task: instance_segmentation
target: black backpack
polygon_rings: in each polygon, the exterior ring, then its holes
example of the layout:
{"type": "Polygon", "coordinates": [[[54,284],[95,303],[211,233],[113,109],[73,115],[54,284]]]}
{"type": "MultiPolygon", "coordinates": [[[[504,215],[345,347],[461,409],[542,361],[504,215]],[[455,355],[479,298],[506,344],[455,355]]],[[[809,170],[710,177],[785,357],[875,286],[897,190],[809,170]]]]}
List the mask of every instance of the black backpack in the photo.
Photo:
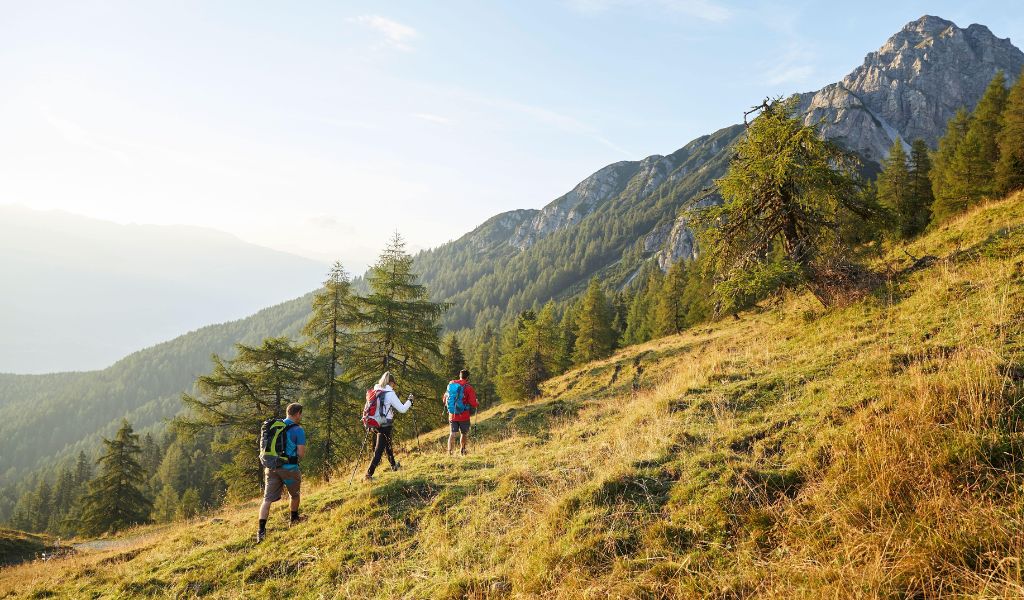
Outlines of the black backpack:
{"type": "Polygon", "coordinates": [[[260,461],[263,466],[270,469],[276,469],[288,464],[297,464],[297,457],[286,456],[286,434],[288,430],[298,425],[294,423],[287,424],[280,418],[270,418],[261,423],[259,446],[260,450],[260,461]]]}

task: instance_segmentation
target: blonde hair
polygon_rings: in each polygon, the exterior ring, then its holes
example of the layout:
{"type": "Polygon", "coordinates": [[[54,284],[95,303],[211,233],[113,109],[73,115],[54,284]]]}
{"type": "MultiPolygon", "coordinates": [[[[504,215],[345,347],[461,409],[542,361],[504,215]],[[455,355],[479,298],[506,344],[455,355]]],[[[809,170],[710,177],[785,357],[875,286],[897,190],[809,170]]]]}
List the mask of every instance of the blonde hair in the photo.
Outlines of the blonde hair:
{"type": "Polygon", "coordinates": [[[395,380],[393,376],[390,371],[386,371],[381,377],[378,382],[378,385],[383,388],[383,387],[394,384],[395,380]]]}

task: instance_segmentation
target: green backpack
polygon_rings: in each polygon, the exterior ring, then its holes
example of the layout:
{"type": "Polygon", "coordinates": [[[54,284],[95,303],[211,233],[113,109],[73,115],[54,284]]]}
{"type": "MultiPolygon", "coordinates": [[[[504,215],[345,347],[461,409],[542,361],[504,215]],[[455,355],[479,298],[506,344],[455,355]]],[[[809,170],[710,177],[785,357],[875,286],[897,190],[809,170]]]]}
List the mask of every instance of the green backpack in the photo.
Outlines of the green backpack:
{"type": "Polygon", "coordinates": [[[294,423],[287,424],[280,418],[270,418],[261,423],[260,438],[260,461],[263,466],[270,469],[280,468],[287,464],[297,464],[297,457],[286,456],[286,434],[289,429],[298,425],[294,423]]]}

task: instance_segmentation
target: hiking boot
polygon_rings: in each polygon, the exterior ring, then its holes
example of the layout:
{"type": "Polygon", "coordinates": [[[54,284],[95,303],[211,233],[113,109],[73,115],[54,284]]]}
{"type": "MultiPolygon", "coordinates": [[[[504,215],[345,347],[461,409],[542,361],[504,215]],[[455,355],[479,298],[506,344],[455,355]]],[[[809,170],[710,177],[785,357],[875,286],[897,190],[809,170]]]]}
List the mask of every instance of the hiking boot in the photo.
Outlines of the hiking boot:
{"type": "Polygon", "coordinates": [[[308,519],[307,515],[302,514],[304,515],[301,515],[296,518],[290,519],[290,526],[294,526],[295,525],[304,522],[308,519]]]}
{"type": "Polygon", "coordinates": [[[392,471],[396,471],[400,470],[401,466],[401,464],[400,462],[396,462],[395,464],[391,466],[391,469],[392,471]]]}
{"type": "Polygon", "coordinates": [[[255,540],[257,544],[261,543],[265,539],[266,535],[266,531],[264,530],[258,530],[255,540]]]}

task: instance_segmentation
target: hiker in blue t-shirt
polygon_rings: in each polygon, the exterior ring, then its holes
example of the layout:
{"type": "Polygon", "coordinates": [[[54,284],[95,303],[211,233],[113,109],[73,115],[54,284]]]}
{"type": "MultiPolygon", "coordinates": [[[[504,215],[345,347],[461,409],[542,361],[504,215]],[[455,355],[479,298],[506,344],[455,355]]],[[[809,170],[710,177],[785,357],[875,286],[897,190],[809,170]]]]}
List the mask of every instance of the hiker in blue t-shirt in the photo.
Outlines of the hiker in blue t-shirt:
{"type": "Polygon", "coordinates": [[[287,488],[290,496],[291,518],[290,523],[293,525],[305,519],[298,514],[300,498],[301,475],[299,469],[298,460],[304,457],[306,446],[306,435],[301,425],[303,406],[297,403],[290,403],[286,409],[287,418],[283,421],[287,425],[296,425],[285,432],[285,454],[289,459],[288,463],[277,469],[265,469],[265,487],[264,498],[259,513],[259,527],[257,535],[257,543],[262,541],[266,534],[266,526],[271,504],[281,498],[283,488],[287,488]]]}

